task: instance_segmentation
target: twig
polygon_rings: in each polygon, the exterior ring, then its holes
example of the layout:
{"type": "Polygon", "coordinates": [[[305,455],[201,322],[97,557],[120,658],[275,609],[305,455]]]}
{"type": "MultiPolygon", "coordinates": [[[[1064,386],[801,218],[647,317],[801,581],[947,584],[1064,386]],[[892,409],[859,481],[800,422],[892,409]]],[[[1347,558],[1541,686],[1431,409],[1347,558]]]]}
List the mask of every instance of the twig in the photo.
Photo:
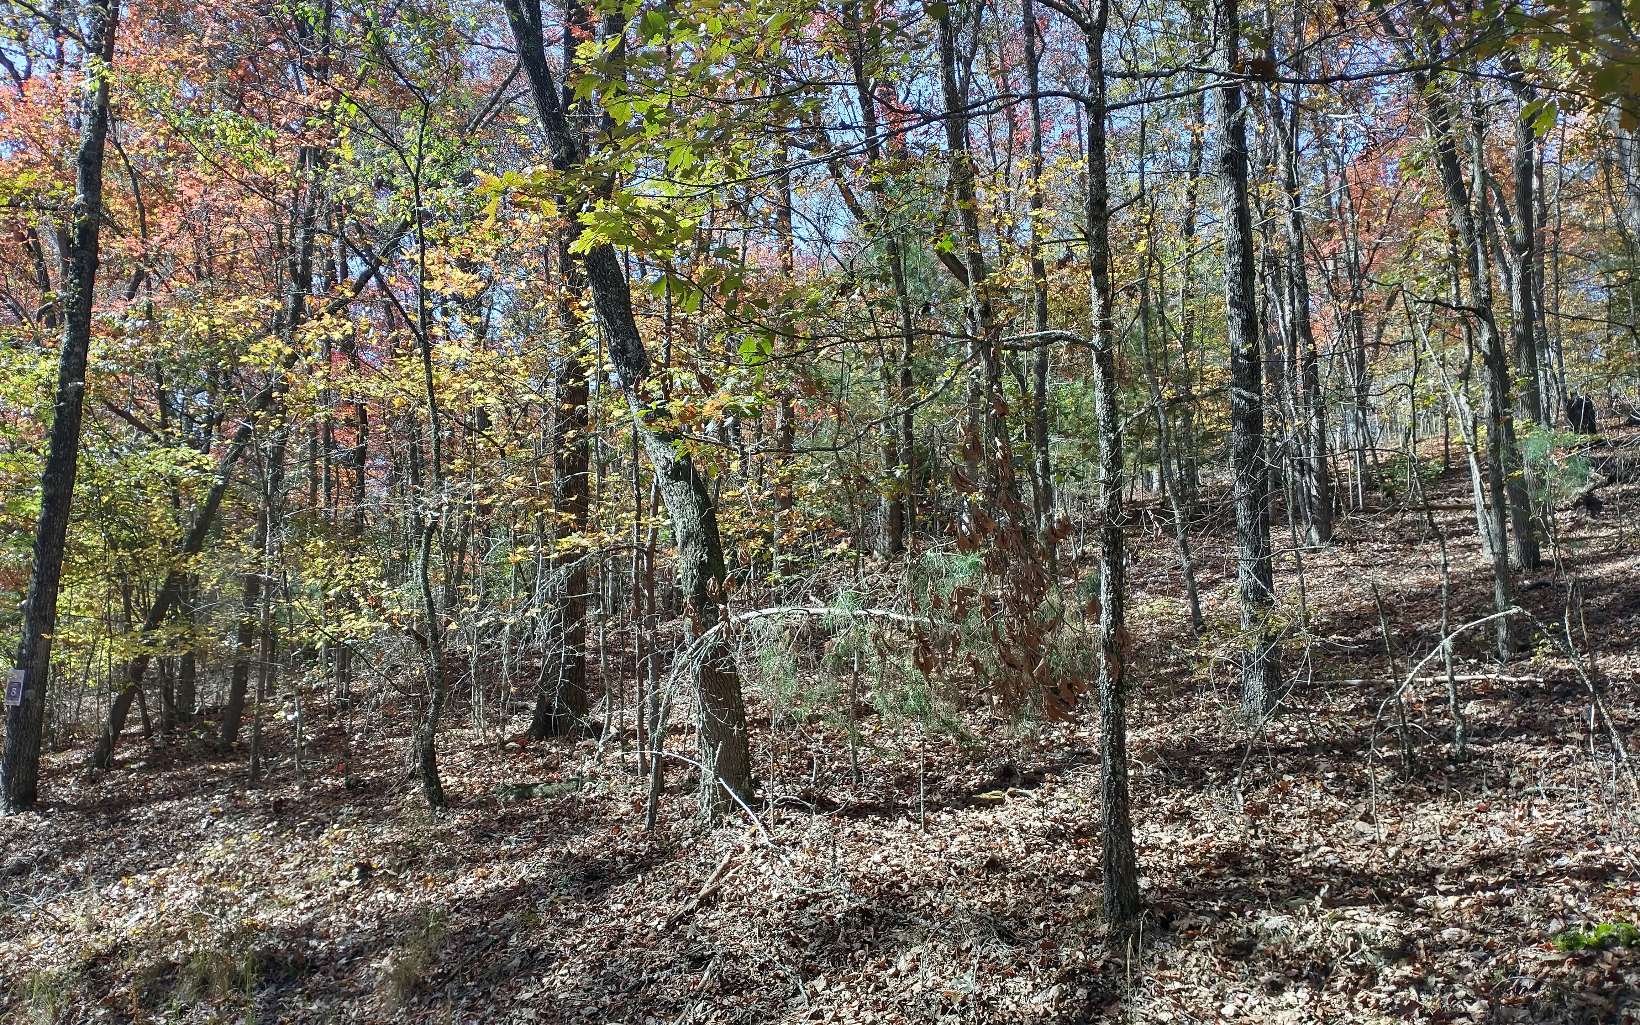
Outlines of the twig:
{"type": "Polygon", "coordinates": [[[1376,712],[1366,752],[1369,782],[1369,812],[1376,829],[1378,825],[1376,773],[1373,768],[1377,739],[1384,713],[1391,702],[1398,701],[1403,693],[1411,686],[1425,666],[1446,648],[1455,637],[1469,630],[1508,616],[1523,614],[1530,617],[1530,613],[1517,605],[1461,625],[1452,631],[1415,665],[1392,694],[1383,699],[1376,712]]]}
{"type": "Polygon", "coordinates": [[[697,893],[664,922],[660,930],[663,934],[669,932],[685,917],[721,888],[734,860],[737,851],[730,851],[722,860],[697,893]]]}

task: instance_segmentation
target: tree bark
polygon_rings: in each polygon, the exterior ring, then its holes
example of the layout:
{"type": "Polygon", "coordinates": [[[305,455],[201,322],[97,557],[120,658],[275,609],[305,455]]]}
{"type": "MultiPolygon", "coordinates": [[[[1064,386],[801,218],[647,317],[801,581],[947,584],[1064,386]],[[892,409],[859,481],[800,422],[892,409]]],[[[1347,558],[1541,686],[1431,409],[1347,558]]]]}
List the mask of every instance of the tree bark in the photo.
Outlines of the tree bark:
{"type": "MultiPolygon", "coordinates": [[[[1032,286],[1033,329],[1041,336],[1049,330],[1047,272],[1041,249],[1041,228],[1045,213],[1045,197],[1042,184],[1044,168],[1044,136],[1040,94],[1040,30],[1033,0],[1023,0],[1022,11],[1027,89],[1030,95],[1029,232],[1029,263],[1032,286]]],[[[1057,546],[1053,536],[1054,490],[1050,444],[1049,381],[1051,347],[1044,337],[1038,344],[1034,354],[1031,402],[1031,428],[1034,492],[1034,509],[1038,536],[1051,564],[1055,561],[1057,546]]]]}
{"type": "Polygon", "coordinates": [[[532,740],[564,735],[585,725],[591,700],[586,677],[588,555],[580,545],[564,545],[561,531],[583,538],[588,524],[589,492],[590,430],[587,343],[585,328],[575,310],[574,297],[586,284],[565,244],[559,250],[560,289],[559,320],[564,347],[557,374],[557,410],[554,419],[554,448],[557,460],[554,478],[554,504],[557,522],[554,535],[559,539],[551,559],[561,612],[556,672],[547,672],[537,698],[530,731],[532,740]]]}
{"type": "MultiPolygon", "coordinates": [[[[1224,228],[1227,333],[1231,356],[1231,448],[1238,557],[1237,587],[1244,635],[1240,667],[1243,714],[1250,723],[1263,722],[1276,701],[1276,637],[1270,619],[1274,602],[1272,557],[1267,499],[1269,475],[1264,449],[1264,404],[1262,362],[1262,337],[1254,278],[1252,219],[1248,195],[1248,158],[1242,88],[1236,79],[1214,91],[1220,141],[1218,157],[1224,228]]],[[[1215,0],[1213,11],[1218,63],[1226,74],[1236,75],[1240,66],[1238,0],[1215,0]]]]}
{"type": "MultiPolygon", "coordinates": [[[[708,480],[682,447],[683,437],[668,423],[663,412],[649,406],[648,384],[650,361],[632,309],[628,281],[613,245],[600,242],[581,258],[599,317],[607,336],[610,357],[634,417],[673,526],[679,586],[687,602],[692,633],[699,633],[713,626],[722,615],[726,572],[719,529],[708,480]]],[[[748,734],[740,679],[720,631],[702,654],[700,664],[694,671],[701,762],[709,767],[701,779],[702,812],[709,819],[729,805],[720,788],[746,801],[753,791],[748,734]]],[[[569,126],[545,53],[538,0],[503,0],[555,169],[564,172],[582,164],[584,151],[569,126]]]]}
{"type": "Polygon", "coordinates": [[[41,486],[41,497],[22,632],[14,665],[26,675],[21,704],[6,708],[6,738],[0,769],[0,803],[8,813],[34,807],[38,797],[38,776],[47,689],[65,549],[76,474],[95,287],[100,255],[100,228],[103,215],[103,169],[109,122],[108,66],[113,60],[118,17],[118,0],[92,0],[83,30],[87,46],[83,71],[91,84],[81,102],[73,221],[64,255],[59,302],[63,329],[53,416],[41,486]]]}
{"type": "Polygon", "coordinates": [[[1286,281],[1288,289],[1289,348],[1298,363],[1295,382],[1300,446],[1297,462],[1297,489],[1310,544],[1329,543],[1332,535],[1332,493],[1328,455],[1328,423],[1326,405],[1322,394],[1318,351],[1311,318],[1311,295],[1305,254],[1307,246],[1299,173],[1299,103],[1284,104],[1277,89],[1273,94],[1273,119],[1281,149],[1287,255],[1286,281]]]}
{"type": "MultiPolygon", "coordinates": [[[[588,524],[590,451],[589,366],[586,328],[576,310],[576,299],[587,285],[565,239],[559,246],[558,317],[563,348],[556,376],[557,409],[553,418],[556,466],[554,475],[555,547],[551,563],[561,611],[555,671],[544,672],[528,734],[535,740],[564,735],[585,726],[591,699],[587,681],[587,627],[588,553],[578,544],[563,544],[564,532],[583,539],[588,524]]],[[[584,7],[572,1],[565,6],[565,22],[577,30],[564,32],[562,59],[566,68],[574,67],[576,46],[581,33],[590,30],[584,7]]],[[[574,101],[567,88],[560,98],[566,110],[574,101]]]]}
{"type": "Polygon", "coordinates": [[[1109,198],[1106,155],[1106,88],[1103,53],[1109,10],[1109,0],[1097,0],[1085,33],[1089,83],[1085,105],[1088,135],[1085,210],[1089,242],[1090,324],[1094,366],[1098,436],[1100,529],[1099,594],[1099,672],[1103,896],[1104,912],[1120,935],[1136,920],[1141,909],[1131,820],[1126,745],[1126,719],[1124,537],[1125,512],[1121,494],[1123,461],[1109,261],[1109,198]]]}

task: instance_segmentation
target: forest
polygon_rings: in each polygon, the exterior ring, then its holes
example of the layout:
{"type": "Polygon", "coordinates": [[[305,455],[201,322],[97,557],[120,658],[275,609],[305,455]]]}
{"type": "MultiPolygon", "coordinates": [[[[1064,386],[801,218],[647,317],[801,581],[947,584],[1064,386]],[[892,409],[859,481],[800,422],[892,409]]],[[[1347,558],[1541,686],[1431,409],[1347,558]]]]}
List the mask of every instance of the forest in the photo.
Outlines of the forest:
{"type": "Polygon", "coordinates": [[[1640,1023],[1640,779],[1627,749],[1640,721],[1640,10],[1637,0],[413,0],[0,0],[0,643],[10,646],[0,767],[0,1018],[8,1022],[845,1023],[1640,1023]]]}

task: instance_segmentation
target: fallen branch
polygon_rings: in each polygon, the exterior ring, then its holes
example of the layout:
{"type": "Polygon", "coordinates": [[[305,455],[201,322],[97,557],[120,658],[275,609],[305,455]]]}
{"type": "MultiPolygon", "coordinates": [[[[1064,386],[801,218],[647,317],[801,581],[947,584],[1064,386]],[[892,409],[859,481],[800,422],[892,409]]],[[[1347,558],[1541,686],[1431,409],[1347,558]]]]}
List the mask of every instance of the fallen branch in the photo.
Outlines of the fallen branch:
{"type": "Polygon", "coordinates": [[[704,902],[721,888],[733,863],[736,852],[731,850],[723,859],[693,898],[687,901],[663,923],[660,933],[668,933],[689,914],[701,906],[704,902]]]}
{"type": "Polygon", "coordinates": [[[1373,726],[1366,749],[1367,767],[1369,782],[1369,811],[1376,831],[1378,827],[1378,817],[1376,811],[1376,774],[1373,764],[1377,749],[1377,739],[1384,714],[1390,704],[1398,700],[1413,684],[1424,667],[1447,647],[1454,638],[1469,630],[1506,617],[1530,613],[1518,606],[1513,606],[1459,626],[1444,637],[1418,662],[1414,665],[1400,685],[1380,703],[1374,718],[1373,726]]]}
{"type": "MultiPolygon", "coordinates": [[[[1546,683],[1548,678],[1540,676],[1521,676],[1496,673],[1473,673],[1471,674],[1455,674],[1450,679],[1462,682],[1546,683]]],[[[1316,681],[1321,684],[1337,686],[1358,686],[1383,682],[1382,678],[1349,678],[1341,679],[1316,681]]],[[[1444,683],[1449,678],[1444,674],[1440,676],[1421,676],[1409,682],[1414,684],[1435,683],[1444,683]]]]}

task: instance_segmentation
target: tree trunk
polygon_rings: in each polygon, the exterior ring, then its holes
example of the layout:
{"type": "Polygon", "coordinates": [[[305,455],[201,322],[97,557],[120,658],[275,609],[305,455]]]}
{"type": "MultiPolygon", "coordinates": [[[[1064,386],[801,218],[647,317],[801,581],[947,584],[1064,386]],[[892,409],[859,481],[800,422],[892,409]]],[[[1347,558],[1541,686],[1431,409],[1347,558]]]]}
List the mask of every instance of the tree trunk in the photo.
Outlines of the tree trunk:
{"type": "MultiPolygon", "coordinates": [[[[1425,100],[1435,152],[1435,161],[1462,260],[1465,298],[1478,339],[1484,366],[1487,430],[1487,483],[1492,499],[1493,576],[1495,608],[1500,612],[1512,606],[1512,584],[1506,548],[1508,510],[1513,498],[1506,484],[1509,455],[1515,448],[1506,358],[1493,314],[1484,242],[1471,202],[1471,195],[1461,167],[1453,119],[1446,97],[1437,92],[1427,71],[1413,71],[1413,82],[1425,100]]],[[[1495,636],[1500,657],[1508,659],[1514,647],[1507,615],[1496,619],[1495,636]]],[[[1417,60],[1410,41],[1398,32],[1388,14],[1380,10],[1379,18],[1387,33],[1400,44],[1404,56],[1417,60]]]]}
{"type": "MultiPolygon", "coordinates": [[[[1275,705],[1277,676],[1276,639],[1270,620],[1274,597],[1268,504],[1268,470],[1264,450],[1264,406],[1260,323],[1255,291],[1252,222],[1248,193],[1248,159],[1242,89],[1235,80],[1214,91],[1220,144],[1218,157],[1224,227],[1227,333],[1231,356],[1231,448],[1238,557],[1237,581],[1244,639],[1240,662],[1243,713],[1250,723],[1261,723],[1275,705]]],[[[1219,66],[1233,76],[1240,66],[1238,0],[1214,0],[1214,28],[1219,66]]]]}
{"type": "Polygon", "coordinates": [[[83,30],[88,49],[83,70],[92,87],[85,91],[81,103],[73,222],[64,254],[59,303],[63,328],[53,415],[41,485],[41,496],[22,631],[14,664],[25,676],[21,704],[7,707],[4,755],[0,765],[0,803],[8,814],[35,806],[38,795],[38,775],[53,635],[76,474],[95,286],[100,255],[100,229],[103,213],[103,164],[109,124],[108,64],[113,59],[118,16],[117,0],[92,0],[83,30]]]}
{"type": "Polygon", "coordinates": [[[1121,495],[1123,459],[1115,357],[1116,338],[1111,308],[1112,294],[1109,270],[1109,198],[1106,161],[1106,89],[1103,52],[1109,9],[1109,0],[1097,0],[1090,24],[1085,27],[1089,82],[1086,108],[1088,137],[1085,209],[1089,246],[1090,312],[1099,450],[1100,563],[1099,673],[1103,895],[1104,912],[1119,936],[1139,917],[1140,901],[1130,811],[1126,739],[1124,535],[1125,512],[1121,495]]]}
{"type": "Polygon", "coordinates": [[[230,677],[229,687],[219,727],[219,742],[224,747],[232,747],[237,741],[245,709],[254,652],[262,583],[262,553],[265,548],[268,520],[265,510],[259,510],[254,539],[256,564],[243,574],[240,615],[235,629],[235,657],[230,677]]]}
{"type": "Polygon", "coordinates": [[[1282,153],[1287,261],[1289,347],[1297,363],[1295,385],[1300,450],[1297,455],[1297,490],[1309,541],[1317,545],[1329,542],[1332,535],[1332,494],[1328,456],[1328,415],[1321,389],[1319,359],[1311,316],[1311,297],[1306,259],[1307,237],[1304,225],[1299,174],[1299,104],[1296,98],[1289,108],[1285,107],[1278,90],[1273,93],[1273,119],[1282,153]]]}
{"type": "Polygon", "coordinates": [[[1539,425],[1549,422],[1543,399],[1541,361],[1537,336],[1538,320],[1537,250],[1536,155],[1537,146],[1535,129],[1524,108],[1535,96],[1535,91],[1523,81],[1517,85],[1516,92],[1523,105],[1522,116],[1516,118],[1512,159],[1513,187],[1509,245],[1512,268],[1510,285],[1511,328],[1516,364],[1521,376],[1520,414],[1539,425]]]}
{"type": "MultiPolygon", "coordinates": [[[[772,570],[777,578],[783,578],[790,570],[790,561],[784,548],[786,535],[791,523],[794,500],[790,462],[795,441],[795,419],[791,387],[783,384],[777,392],[774,431],[776,452],[772,464],[772,502],[774,514],[770,523],[772,570]]],[[[793,185],[789,157],[790,141],[782,136],[778,150],[780,202],[776,215],[776,231],[781,271],[787,284],[793,283],[796,271],[795,254],[793,185]]],[[[892,536],[892,522],[885,524],[885,531],[892,536]]],[[[641,499],[636,502],[641,513],[641,499]]],[[[892,538],[886,537],[885,546],[892,538]]]]}
{"type": "Polygon", "coordinates": [[[564,545],[563,531],[581,538],[587,529],[590,450],[587,334],[575,310],[575,297],[586,285],[565,244],[559,251],[560,288],[559,319],[564,345],[557,376],[557,410],[553,421],[555,458],[554,503],[556,516],[553,573],[562,610],[556,672],[547,672],[537,697],[530,732],[532,740],[563,735],[584,726],[591,703],[586,676],[588,553],[578,544],[564,545]]]}
{"type": "MultiPolygon", "coordinates": [[[[1195,508],[1200,489],[1195,414],[1194,373],[1191,362],[1196,343],[1195,278],[1195,263],[1200,181],[1205,158],[1206,102],[1204,93],[1199,92],[1191,99],[1190,122],[1194,127],[1189,140],[1181,236],[1183,251],[1180,273],[1180,341],[1179,418],[1176,449],[1181,506],[1187,511],[1195,508]]],[[[1191,15],[1193,24],[1199,23],[1199,15],[1191,15]]]]}
{"type": "Polygon", "coordinates": [[[1190,542],[1185,504],[1181,495],[1173,453],[1174,445],[1172,424],[1161,385],[1161,377],[1151,340],[1151,274],[1156,265],[1157,240],[1155,228],[1157,219],[1156,201],[1149,191],[1145,172],[1147,124],[1141,120],[1139,154],[1139,194],[1147,197],[1147,242],[1141,262],[1139,278],[1139,305],[1138,330],[1148,389],[1156,425],[1158,480],[1169,506],[1193,637],[1200,637],[1205,629],[1190,542]]]}
{"type": "Polygon", "coordinates": [[[1041,250],[1040,232],[1045,213],[1045,197],[1042,184],[1044,165],[1044,137],[1040,93],[1040,49],[1039,26],[1033,0],[1023,0],[1022,10],[1027,90],[1030,94],[1029,261],[1032,284],[1033,329],[1040,335],[1034,352],[1031,421],[1035,517],[1038,536],[1051,564],[1055,561],[1057,546],[1053,534],[1054,500],[1050,441],[1049,389],[1050,347],[1045,336],[1049,327],[1047,273],[1041,250]]]}
{"type": "MultiPolygon", "coordinates": [[[[684,440],[659,411],[651,408],[647,389],[650,361],[631,306],[629,285],[614,247],[600,242],[582,258],[599,318],[608,338],[610,357],[638,424],[641,437],[671,519],[676,546],[677,575],[694,631],[708,629],[721,617],[726,573],[717,519],[708,481],[682,446],[684,440]]],[[[692,670],[696,690],[700,749],[709,771],[703,772],[701,792],[704,815],[714,817],[728,804],[721,789],[745,801],[753,792],[748,735],[740,680],[721,630],[699,655],[700,665],[692,670]]],[[[569,126],[545,53],[538,0],[503,0],[555,168],[561,172],[576,168],[583,160],[582,147],[569,126]]]]}
{"type": "Polygon", "coordinates": [[[181,605],[181,614],[188,625],[187,646],[179,657],[174,706],[175,719],[180,724],[187,724],[193,721],[197,711],[198,646],[195,636],[199,582],[197,576],[190,576],[185,584],[185,592],[181,605]]]}

